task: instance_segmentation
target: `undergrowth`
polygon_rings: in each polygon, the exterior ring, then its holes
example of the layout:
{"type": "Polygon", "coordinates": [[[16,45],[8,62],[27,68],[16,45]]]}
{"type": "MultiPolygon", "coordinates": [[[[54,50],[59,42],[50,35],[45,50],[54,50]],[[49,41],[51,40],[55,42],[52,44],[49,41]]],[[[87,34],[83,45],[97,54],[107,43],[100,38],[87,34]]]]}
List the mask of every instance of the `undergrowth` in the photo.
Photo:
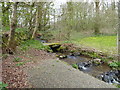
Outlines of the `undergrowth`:
{"type": "Polygon", "coordinates": [[[2,82],[0,82],[0,90],[8,90],[5,88],[9,85],[2,82]]]}
{"type": "Polygon", "coordinates": [[[28,40],[23,42],[22,42],[20,46],[20,49],[24,51],[28,50],[30,47],[30,49],[33,48],[41,50],[44,50],[51,51],[50,47],[48,46],[44,46],[40,41],[34,40],[28,40]]]}
{"type": "Polygon", "coordinates": [[[111,63],[108,65],[113,68],[120,68],[120,62],[115,61],[111,63]]]}

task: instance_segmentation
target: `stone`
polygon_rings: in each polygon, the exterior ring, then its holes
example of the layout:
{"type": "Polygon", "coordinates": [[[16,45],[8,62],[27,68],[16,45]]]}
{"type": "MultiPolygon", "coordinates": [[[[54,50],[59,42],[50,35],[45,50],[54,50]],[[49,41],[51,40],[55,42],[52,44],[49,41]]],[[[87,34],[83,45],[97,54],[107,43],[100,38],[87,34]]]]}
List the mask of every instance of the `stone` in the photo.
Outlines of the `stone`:
{"type": "Polygon", "coordinates": [[[50,47],[53,51],[53,52],[57,52],[58,50],[56,49],[60,48],[61,44],[57,43],[45,43],[42,45],[45,45],[46,47],[46,45],[50,47]]]}
{"type": "Polygon", "coordinates": [[[58,58],[61,59],[67,58],[67,56],[65,55],[57,55],[58,58]]]}
{"type": "Polygon", "coordinates": [[[76,56],[80,56],[82,54],[78,52],[77,52],[73,54],[76,56]]]}
{"type": "Polygon", "coordinates": [[[83,71],[90,67],[91,65],[91,63],[87,62],[80,62],[82,63],[77,63],[78,67],[78,69],[83,70],[83,71]]]}
{"type": "Polygon", "coordinates": [[[78,56],[82,55],[78,52],[74,52],[76,53],[70,53],[71,56],[78,56]]]}
{"type": "Polygon", "coordinates": [[[67,58],[72,59],[76,59],[76,57],[72,55],[67,55],[67,58]]]}
{"type": "Polygon", "coordinates": [[[98,75],[98,79],[99,79],[111,84],[120,84],[120,77],[119,77],[120,75],[120,71],[118,70],[111,71],[113,70],[106,72],[102,74],[99,76],[98,75]]]}
{"type": "Polygon", "coordinates": [[[94,58],[92,62],[93,64],[94,65],[100,65],[104,63],[101,59],[97,58],[95,60],[94,58]]]}

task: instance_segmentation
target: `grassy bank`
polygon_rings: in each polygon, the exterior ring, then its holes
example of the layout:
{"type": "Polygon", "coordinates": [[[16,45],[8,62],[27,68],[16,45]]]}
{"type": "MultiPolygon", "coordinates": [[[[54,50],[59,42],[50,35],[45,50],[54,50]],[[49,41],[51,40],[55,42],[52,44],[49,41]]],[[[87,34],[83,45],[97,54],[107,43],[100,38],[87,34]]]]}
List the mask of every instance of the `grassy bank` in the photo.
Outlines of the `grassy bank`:
{"type": "Polygon", "coordinates": [[[94,49],[102,51],[103,53],[112,54],[117,54],[117,39],[116,39],[117,37],[114,32],[114,34],[107,34],[95,36],[93,32],[94,31],[88,32],[83,32],[85,31],[81,32],[77,32],[73,31],[70,36],[70,40],[68,40],[65,38],[63,37],[66,36],[67,38],[65,31],[64,34],[62,32],[60,33],[56,31],[55,32],[54,30],[53,35],[57,42],[59,40],[63,42],[64,43],[75,43],[77,45],[82,46],[80,47],[94,48],[94,49]],[[59,38],[58,40],[56,39],[59,38]]]}
{"type": "Polygon", "coordinates": [[[112,54],[116,54],[117,52],[117,47],[116,49],[117,45],[117,41],[116,43],[117,39],[116,41],[116,36],[97,36],[93,37],[89,37],[81,38],[77,38],[75,41],[75,39],[71,41],[78,45],[89,48],[93,48],[101,51],[105,53],[112,54]]]}
{"type": "Polygon", "coordinates": [[[27,50],[33,48],[41,50],[45,50],[49,51],[51,49],[47,46],[44,46],[40,41],[36,40],[29,40],[22,42],[20,46],[20,49],[24,51],[25,50],[27,50]]]}

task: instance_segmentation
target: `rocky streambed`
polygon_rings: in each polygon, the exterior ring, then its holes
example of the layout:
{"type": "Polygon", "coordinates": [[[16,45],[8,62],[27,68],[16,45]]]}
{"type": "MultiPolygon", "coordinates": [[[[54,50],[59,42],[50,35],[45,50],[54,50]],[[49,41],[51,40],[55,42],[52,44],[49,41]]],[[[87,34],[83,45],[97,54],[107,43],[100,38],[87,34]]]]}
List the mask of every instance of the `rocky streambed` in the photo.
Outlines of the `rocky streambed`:
{"type": "Polygon", "coordinates": [[[109,68],[108,64],[100,59],[96,58],[97,59],[92,59],[84,56],[79,53],[66,53],[62,54],[64,53],[60,54],[62,53],[57,53],[57,58],[58,56],[59,60],[61,60],[68,63],[68,64],[72,65],[76,65],[76,66],[80,71],[84,71],[83,72],[88,74],[94,76],[94,77],[99,79],[110,84],[120,85],[120,70],[113,70],[110,66],[109,68]]]}
{"type": "Polygon", "coordinates": [[[102,60],[98,58],[93,58],[95,59],[87,57],[82,54],[78,52],[73,52],[71,53],[69,49],[69,48],[73,48],[73,46],[71,46],[71,44],[67,46],[68,47],[63,49],[62,47],[62,53],[61,50],[61,44],[56,44],[54,43],[52,44],[47,45],[50,46],[50,47],[53,51],[54,52],[58,55],[56,55],[59,59],[60,60],[61,60],[68,63],[69,64],[73,66],[75,65],[75,67],[81,71],[83,71],[83,72],[93,76],[96,78],[98,78],[98,79],[108,83],[110,84],[114,84],[118,86],[120,86],[120,70],[113,70],[110,66],[109,67],[107,63],[102,60]],[[66,49],[67,49],[67,53],[66,50],[65,51],[64,53],[64,49],[66,49]]]}

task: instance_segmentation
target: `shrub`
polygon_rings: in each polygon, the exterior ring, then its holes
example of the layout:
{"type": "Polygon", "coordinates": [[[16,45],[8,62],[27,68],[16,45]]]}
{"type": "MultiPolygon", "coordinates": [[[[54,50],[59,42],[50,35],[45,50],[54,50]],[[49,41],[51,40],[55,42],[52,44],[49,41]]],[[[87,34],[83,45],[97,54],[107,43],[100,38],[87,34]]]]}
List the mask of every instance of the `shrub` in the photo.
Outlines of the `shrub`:
{"type": "Polygon", "coordinates": [[[17,57],[15,57],[13,61],[16,62],[18,62],[22,60],[21,58],[17,57]]]}
{"type": "Polygon", "coordinates": [[[19,66],[24,65],[26,63],[24,62],[20,62],[15,65],[19,66]]]}
{"type": "Polygon", "coordinates": [[[120,62],[117,62],[115,61],[111,63],[110,62],[109,66],[115,68],[120,67],[120,62]]]}
{"type": "Polygon", "coordinates": [[[8,90],[5,88],[9,85],[2,82],[0,82],[0,90],[8,90]]]}
{"type": "Polygon", "coordinates": [[[72,64],[72,67],[78,69],[78,65],[76,64],[72,64]]]}

